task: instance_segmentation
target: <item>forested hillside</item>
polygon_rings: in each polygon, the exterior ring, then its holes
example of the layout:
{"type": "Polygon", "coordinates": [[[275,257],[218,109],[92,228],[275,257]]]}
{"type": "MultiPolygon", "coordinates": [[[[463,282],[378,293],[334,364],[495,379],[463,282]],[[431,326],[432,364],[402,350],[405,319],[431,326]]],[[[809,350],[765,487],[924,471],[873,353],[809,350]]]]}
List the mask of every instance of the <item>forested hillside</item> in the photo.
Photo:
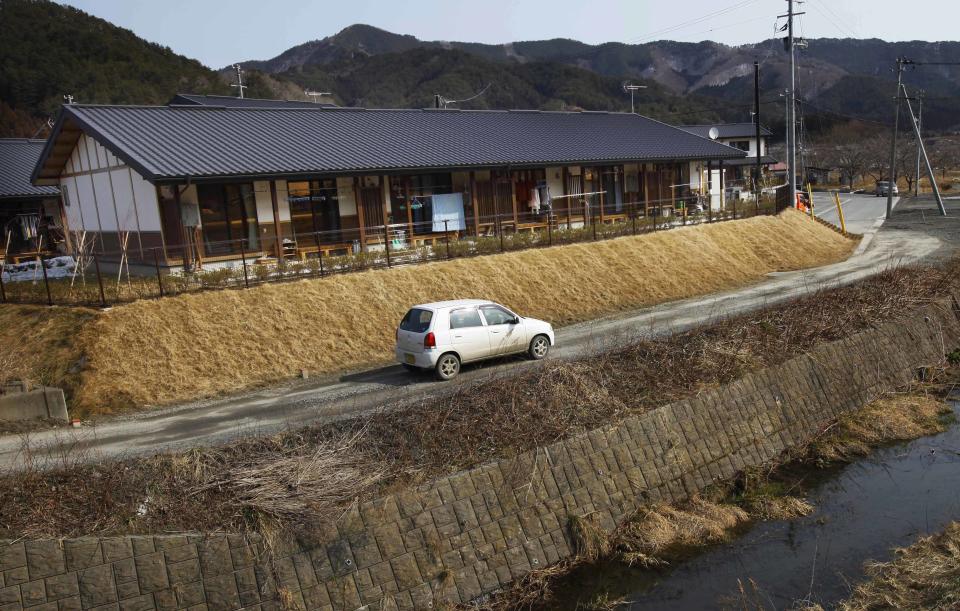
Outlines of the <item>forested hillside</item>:
{"type": "Polygon", "coordinates": [[[165,47],[145,41],[129,31],[75,9],[44,0],[1,0],[0,5],[0,136],[29,136],[48,117],[55,114],[65,94],[72,94],[76,101],[88,103],[124,103],[147,104],[166,102],[177,91],[226,94],[231,89],[215,72],[196,61],[177,54],[165,47]]]}

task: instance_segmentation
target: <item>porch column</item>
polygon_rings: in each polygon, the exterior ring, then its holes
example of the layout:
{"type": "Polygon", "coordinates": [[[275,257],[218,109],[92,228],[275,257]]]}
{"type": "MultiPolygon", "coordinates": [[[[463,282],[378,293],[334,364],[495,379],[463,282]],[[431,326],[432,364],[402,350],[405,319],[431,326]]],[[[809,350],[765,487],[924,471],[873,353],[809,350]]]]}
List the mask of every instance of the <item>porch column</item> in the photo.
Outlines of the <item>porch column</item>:
{"type": "Polygon", "coordinates": [[[403,177],[403,187],[407,213],[408,235],[408,241],[411,246],[413,245],[413,239],[414,231],[412,209],[412,203],[410,191],[410,184],[409,177],[403,177]]]}
{"type": "Polygon", "coordinates": [[[270,180],[270,191],[273,217],[275,234],[275,245],[276,255],[278,262],[282,257],[282,241],[280,223],[279,206],[276,186],[276,182],[274,180],[270,180]]]}
{"type": "Polygon", "coordinates": [[[721,210],[725,210],[725,187],[724,172],[723,161],[722,159],[718,161],[719,167],[719,177],[720,199],[720,206],[721,210]]]}
{"type": "Polygon", "coordinates": [[[480,237],[479,224],[479,209],[476,185],[475,172],[471,170],[469,173],[469,182],[470,196],[473,213],[474,221],[475,236],[480,237]]]}
{"type": "Polygon", "coordinates": [[[514,230],[516,232],[518,220],[518,210],[516,189],[516,185],[512,173],[508,167],[507,173],[511,188],[512,214],[513,214],[514,230]]]}
{"type": "Polygon", "coordinates": [[[599,197],[598,195],[599,205],[599,218],[601,225],[604,221],[605,195],[604,182],[604,173],[602,168],[598,171],[599,197]]]}
{"type": "Polygon", "coordinates": [[[361,251],[366,252],[366,233],[364,209],[360,189],[359,177],[355,176],[353,178],[353,186],[355,203],[357,211],[361,251]]]}

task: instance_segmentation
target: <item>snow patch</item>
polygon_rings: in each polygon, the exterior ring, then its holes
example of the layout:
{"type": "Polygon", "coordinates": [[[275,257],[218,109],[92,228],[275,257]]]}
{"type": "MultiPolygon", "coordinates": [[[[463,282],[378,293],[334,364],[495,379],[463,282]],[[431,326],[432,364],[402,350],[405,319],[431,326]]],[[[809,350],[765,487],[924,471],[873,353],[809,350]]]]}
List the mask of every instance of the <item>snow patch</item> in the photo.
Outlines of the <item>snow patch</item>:
{"type": "MultiPolygon", "coordinates": [[[[3,267],[2,278],[3,282],[14,282],[43,280],[43,272],[39,266],[39,262],[35,259],[16,264],[8,264],[3,267]]],[[[72,256],[59,256],[44,260],[47,271],[47,278],[56,279],[70,277],[77,264],[72,256]]]]}

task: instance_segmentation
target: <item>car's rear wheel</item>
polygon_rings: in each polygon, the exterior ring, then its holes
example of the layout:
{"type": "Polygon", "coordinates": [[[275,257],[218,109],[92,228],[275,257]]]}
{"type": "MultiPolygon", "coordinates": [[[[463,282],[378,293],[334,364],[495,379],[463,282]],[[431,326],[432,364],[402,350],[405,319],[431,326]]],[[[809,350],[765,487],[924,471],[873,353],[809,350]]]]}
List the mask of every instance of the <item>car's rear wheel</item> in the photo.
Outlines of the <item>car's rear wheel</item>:
{"type": "Polygon", "coordinates": [[[544,358],[548,355],[550,348],[550,342],[548,337],[544,335],[538,335],[532,339],[528,351],[529,357],[534,360],[540,360],[544,358]]]}
{"type": "Polygon", "coordinates": [[[439,358],[435,367],[435,374],[438,380],[449,380],[453,378],[459,373],[461,366],[460,360],[455,353],[446,353],[439,358]]]}

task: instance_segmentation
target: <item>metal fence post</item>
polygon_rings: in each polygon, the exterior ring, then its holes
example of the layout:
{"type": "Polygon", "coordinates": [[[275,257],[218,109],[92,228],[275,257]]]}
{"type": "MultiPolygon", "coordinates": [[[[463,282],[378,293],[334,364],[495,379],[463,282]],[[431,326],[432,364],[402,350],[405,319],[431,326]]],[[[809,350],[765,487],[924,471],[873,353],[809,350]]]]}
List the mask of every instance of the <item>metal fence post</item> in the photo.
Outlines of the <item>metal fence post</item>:
{"type": "Polygon", "coordinates": [[[733,216],[733,220],[737,220],[737,199],[739,198],[733,198],[733,204],[732,208],[733,216]]]}
{"type": "Polygon", "coordinates": [[[590,209],[590,220],[592,227],[593,236],[593,240],[596,241],[597,239],[597,228],[596,217],[594,213],[593,206],[590,209]]]}
{"type": "Polygon", "coordinates": [[[552,219],[550,214],[548,214],[548,246],[552,246],[552,219]]]}
{"type": "Polygon", "coordinates": [[[637,213],[635,205],[634,208],[633,213],[631,217],[632,223],[632,233],[634,236],[637,235],[637,213]]]}
{"type": "Polygon", "coordinates": [[[450,248],[449,237],[448,220],[444,220],[445,244],[446,248],[447,260],[451,259],[451,253],[450,248]]]}
{"type": "Polygon", "coordinates": [[[387,265],[389,269],[391,266],[390,239],[388,226],[384,224],[384,238],[387,265]]]}
{"type": "MultiPolygon", "coordinates": [[[[245,249],[243,244],[243,240],[241,238],[240,244],[241,256],[243,272],[245,288],[249,288],[249,280],[247,267],[246,260],[246,256],[245,249]]],[[[158,273],[159,275],[159,268],[158,273]]]]}
{"type": "Polygon", "coordinates": [[[43,275],[45,287],[47,295],[47,305],[52,307],[53,303],[47,271],[43,258],[42,254],[38,254],[37,260],[38,259],[43,275]]]}
{"type": "Polygon", "coordinates": [[[499,234],[501,250],[501,253],[505,252],[505,249],[503,233],[502,221],[497,214],[497,223],[499,227],[499,234]]]}
{"type": "Polygon", "coordinates": [[[658,216],[660,209],[659,203],[658,201],[658,206],[654,207],[653,220],[652,230],[655,232],[657,228],[657,224],[658,216]]]}
{"type": "Polygon", "coordinates": [[[159,290],[159,295],[161,298],[164,297],[164,291],[162,279],[161,272],[159,264],[158,249],[154,247],[153,252],[159,290]]]}
{"type": "Polygon", "coordinates": [[[100,270],[99,259],[96,253],[94,253],[93,256],[98,283],[99,289],[101,306],[106,307],[107,305],[101,272],[100,270]]]}
{"type": "Polygon", "coordinates": [[[4,256],[0,261],[0,303],[6,303],[6,298],[5,289],[2,277],[2,273],[6,266],[5,254],[4,256]]]}

